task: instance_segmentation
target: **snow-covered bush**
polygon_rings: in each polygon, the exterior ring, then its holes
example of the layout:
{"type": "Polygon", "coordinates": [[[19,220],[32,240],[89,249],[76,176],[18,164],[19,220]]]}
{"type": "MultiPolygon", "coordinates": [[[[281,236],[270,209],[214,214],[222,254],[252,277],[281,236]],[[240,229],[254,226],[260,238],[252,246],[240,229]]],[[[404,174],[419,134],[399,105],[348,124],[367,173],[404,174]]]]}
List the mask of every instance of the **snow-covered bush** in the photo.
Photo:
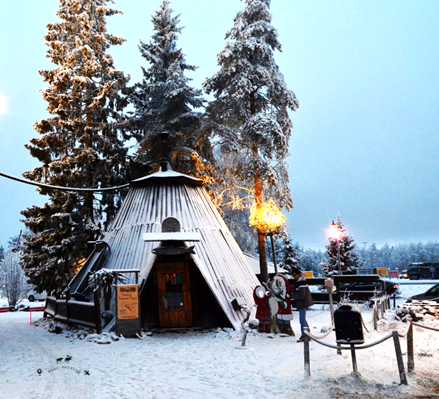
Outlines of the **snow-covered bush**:
{"type": "Polygon", "coordinates": [[[2,289],[3,295],[7,297],[9,306],[14,306],[22,299],[23,295],[27,292],[28,286],[24,272],[19,263],[19,253],[13,252],[10,250],[5,253],[4,257],[0,262],[0,288],[2,289]]]}

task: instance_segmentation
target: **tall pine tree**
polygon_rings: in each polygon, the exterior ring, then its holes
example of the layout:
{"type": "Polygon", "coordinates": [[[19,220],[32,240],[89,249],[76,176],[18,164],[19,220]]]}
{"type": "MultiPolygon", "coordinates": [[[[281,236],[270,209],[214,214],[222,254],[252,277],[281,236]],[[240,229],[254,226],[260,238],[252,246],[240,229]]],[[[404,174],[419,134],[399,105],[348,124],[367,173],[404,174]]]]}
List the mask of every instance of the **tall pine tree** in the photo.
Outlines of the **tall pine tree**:
{"type": "MultiPolygon", "coordinates": [[[[294,205],[288,183],[289,179],[285,161],[288,154],[288,145],[292,126],[287,109],[297,110],[299,103],[294,93],[287,88],[284,78],[274,60],[274,50],[282,51],[277,32],[271,23],[272,17],[269,11],[270,0],[245,0],[245,8],[236,15],[233,28],[226,34],[227,44],[218,56],[219,71],[212,77],[206,80],[203,86],[207,93],[214,93],[215,99],[208,105],[207,112],[213,130],[217,136],[224,153],[245,154],[238,159],[246,160],[236,167],[243,179],[241,186],[253,190],[256,203],[261,203],[267,198],[274,198],[279,206],[289,209],[294,205]]],[[[258,237],[262,279],[267,280],[266,249],[265,238],[260,231],[258,237]]]]}
{"type": "Polygon", "coordinates": [[[348,234],[339,215],[336,222],[340,234],[338,239],[330,237],[328,245],[326,247],[326,253],[328,262],[322,262],[321,267],[324,273],[329,276],[335,274],[339,274],[338,253],[338,247],[339,245],[340,257],[341,274],[356,274],[358,269],[362,268],[362,263],[356,252],[356,246],[353,237],[348,234]]]}
{"type": "MultiPolygon", "coordinates": [[[[122,91],[126,86],[128,79],[122,72],[115,69],[113,59],[107,51],[111,46],[122,44],[124,40],[107,32],[106,18],[120,12],[106,6],[112,0],[60,0],[57,14],[61,21],[47,25],[48,30],[45,39],[48,47],[47,56],[56,65],[55,69],[38,71],[49,85],[42,93],[48,104],[47,111],[53,116],[34,123],[34,128],[41,136],[30,140],[31,145],[26,145],[32,155],[41,162],[41,166],[23,174],[30,180],[59,186],[81,188],[99,188],[120,185],[126,181],[126,149],[123,142],[128,138],[122,127],[124,123],[123,110],[126,104],[122,91]]],[[[40,187],[39,193],[49,196],[49,201],[42,206],[33,206],[23,211],[25,225],[34,235],[26,235],[23,251],[22,262],[29,280],[41,290],[53,291],[63,288],[72,276],[78,260],[87,256],[87,241],[98,238],[117,210],[121,198],[113,192],[103,194],[63,192],[40,187]]]]}
{"type": "Polygon", "coordinates": [[[134,123],[137,138],[140,143],[140,152],[137,160],[153,168],[157,167],[162,154],[161,147],[161,140],[157,137],[162,133],[170,134],[167,139],[169,151],[168,157],[176,170],[205,178],[212,173],[210,167],[213,156],[208,135],[200,129],[202,114],[193,110],[203,106],[202,91],[189,86],[190,79],[184,75],[186,71],[195,71],[197,67],[187,64],[182,49],[177,48],[177,36],[183,29],[179,27],[180,15],[173,17],[168,0],[164,0],[159,9],[152,18],[154,32],[151,42],[147,44],[141,41],[139,48],[142,56],[150,64],[147,69],[142,67],[143,73],[143,81],[136,85],[130,98],[135,108],[134,123]]]}

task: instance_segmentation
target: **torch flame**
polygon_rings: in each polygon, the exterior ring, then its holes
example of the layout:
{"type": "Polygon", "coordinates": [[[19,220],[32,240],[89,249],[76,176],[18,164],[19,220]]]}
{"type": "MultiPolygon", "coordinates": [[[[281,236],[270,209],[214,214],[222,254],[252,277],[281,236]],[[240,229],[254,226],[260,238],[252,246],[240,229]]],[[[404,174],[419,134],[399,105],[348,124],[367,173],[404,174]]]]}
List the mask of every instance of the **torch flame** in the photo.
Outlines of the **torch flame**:
{"type": "Polygon", "coordinates": [[[264,233],[266,232],[271,233],[277,230],[281,226],[285,223],[285,218],[279,209],[272,200],[260,204],[255,202],[250,209],[250,214],[249,225],[256,227],[259,232],[264,233]]]}

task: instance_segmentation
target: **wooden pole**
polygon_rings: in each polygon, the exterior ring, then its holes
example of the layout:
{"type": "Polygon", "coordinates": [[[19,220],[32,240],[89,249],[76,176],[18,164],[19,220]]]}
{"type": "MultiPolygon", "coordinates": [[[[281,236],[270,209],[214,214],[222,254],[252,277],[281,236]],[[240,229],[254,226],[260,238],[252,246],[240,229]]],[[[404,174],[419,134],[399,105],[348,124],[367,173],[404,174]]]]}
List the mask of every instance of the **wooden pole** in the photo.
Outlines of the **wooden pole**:
{"type": "Polygon", "coordinates": [[[102,328],[100,307],[100,276],[95,274],[94,275],[94,290],[93,292],[94,296],[95,314],[95,318],[96,330],[99,335],[102,331],[102,328]]]}
{"type": "Polygon", "coordinates": [[[351,352],[353,368],[353,374],[357,377],[361,376],[360,375],[358,372],[357,363],[356,359],[355,346],[354,344],[350,344],[351,348],[351,352]]]}
{"type": "Polygon", "coordinates": [[[100,300],[99,289],[95,289],[93,293],[94,293],[94,297],[95,317],[96,331],[99,335],[102,331],[101,319],[100,308],[100,300]]]}
{"type": "MultiPolygon", "coordinates": [[[[310,355],[309,342],[309,338],[305,333],[304,335],[304,364],[305,378],[310,378],[311,375],[310,370],[310,355]]],[[[309,328],[305,327],[303,332],[309,332],[309,328]]]]}
{"type": "Polygon", "coordinates": [[[408,384],[404,367],[401,348],[400,343],[399,336],[397,331],[393,331],[392,334],[394,342],[397,361],[401,384],[407,385],[408,384]]]}
{"type": "Polygon", "coordinates": [[[373,323],[374,329],[376,332],[377,328],[377,322],[378,316],[377,301],[375,300],[373,312],[373,323]]]}
{"type": "MultiPolygon", "coordinates": [[[[414,361],[414,356],[413,335],[413,324],[411,324],[409,328],[408,334],[407,337],[407,348],[408,362],[407,364],[409,373],[413,373],[415,368],[414,361]]],[[[408,322],[411,323],[411,321],[409,318],[408,322]]]]}

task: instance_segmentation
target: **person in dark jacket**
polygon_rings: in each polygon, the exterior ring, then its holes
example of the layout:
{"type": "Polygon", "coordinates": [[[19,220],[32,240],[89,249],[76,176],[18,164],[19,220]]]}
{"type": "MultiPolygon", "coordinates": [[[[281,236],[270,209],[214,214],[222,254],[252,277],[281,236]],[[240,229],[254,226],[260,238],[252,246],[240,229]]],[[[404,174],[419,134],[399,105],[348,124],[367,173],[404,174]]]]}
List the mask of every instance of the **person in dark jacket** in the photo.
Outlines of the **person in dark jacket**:
{"type": "Polygon", "coordinates": [[[304,342],[304,328],[309,326],[306,319],[306,309],[314,304],[312,298],[311,293],[307,284],[305,276],[301,272],[298,268],[293,268],[292,273],[293,277],[296,281],[295,285],[295,289],[293,299],[299,312],[299,318],[301,326],[301,336],[297,342],[304,342]]]}

